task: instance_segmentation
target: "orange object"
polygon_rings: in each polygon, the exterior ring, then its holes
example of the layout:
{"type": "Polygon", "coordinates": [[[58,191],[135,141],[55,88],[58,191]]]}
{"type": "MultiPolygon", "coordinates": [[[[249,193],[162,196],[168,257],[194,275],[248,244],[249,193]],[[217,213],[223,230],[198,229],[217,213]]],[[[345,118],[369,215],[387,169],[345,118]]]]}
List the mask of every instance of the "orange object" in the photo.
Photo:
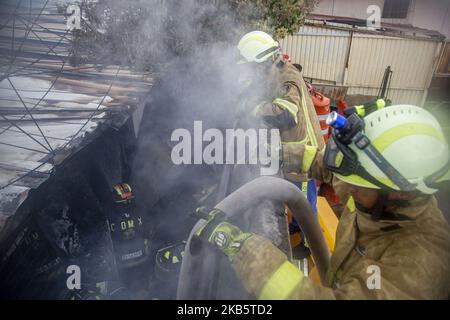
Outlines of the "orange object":
{"type": "Polygon", "coordinates": [[[342,115],[344,115],[344,111],[347,107],[348,109],[348,104],[343,100],[342,99],[338,101],[336,107],[337,105],[338,111],[338,113],[342,115]]]}
{"type": "Polygon", "coordinates": [[[332,206],[340,204],[340,200],[333,188],[330,184],[325,184],[325,183],[320,186],[320,195],[324,196],[332,206]]]}
{"type": "Polygon", "coordinates": [[[311,95],[314,106],[319,119],[319,120],[323,136],[326,144],[327,140],[328,142],[330,126],[326,124],[326,120],[328,116],[330,113],[330,99],[326,97],[320,93],[315,90],[312,90],[311,95]]]}

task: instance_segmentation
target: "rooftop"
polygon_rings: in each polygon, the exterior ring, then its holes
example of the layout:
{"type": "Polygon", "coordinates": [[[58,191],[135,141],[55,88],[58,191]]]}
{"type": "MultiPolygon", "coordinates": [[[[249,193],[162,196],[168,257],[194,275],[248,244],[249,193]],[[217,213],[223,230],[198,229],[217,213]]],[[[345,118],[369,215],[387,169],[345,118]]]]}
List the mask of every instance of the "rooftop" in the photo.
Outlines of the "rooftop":
{"type": "Polygon", "coordinates": [[[74,64],[72,34],[66,27],[66,17],[59,12],[56,0],[41,0],[22,4],[10,1],[2,5],[0,18],[0,231],[6,221],[26,198],[29,190],[37,187],[48,178],[55,164],[60,163],[81,145],[87,134],[98,130],[100,124],[114,125],[112,116],[120,113],[128,117],[139,102],[150,90],[153,80],[150,74],[136,72],[116,66],[104,66],[100,67],[88,64],[74,64]]]}
{"type": "Polygon", "coordinates": [[[438,41],[443,41],[447,38],[444,35],[437,31],[420,28],[407,24],[398,24],[382,22],[380,23],[381,27],[380,29],[367,28],[367,20],[357,18],[336,16],[316,14],[310,14],[305,22],[305,25],[318,26],[336,29],[348,30],[352,30],[364,33],[389,36],[438,41]]]}

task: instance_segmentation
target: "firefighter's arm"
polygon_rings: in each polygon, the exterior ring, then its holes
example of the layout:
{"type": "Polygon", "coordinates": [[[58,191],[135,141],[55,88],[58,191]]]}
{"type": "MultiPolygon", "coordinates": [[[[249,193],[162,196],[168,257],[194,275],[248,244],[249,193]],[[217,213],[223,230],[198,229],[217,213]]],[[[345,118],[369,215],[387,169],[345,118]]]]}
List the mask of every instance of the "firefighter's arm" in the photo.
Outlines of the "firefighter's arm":
{"type": "Polygon", "coordinates": [[[296,142],[288,142],[282,144],[282,169],[285,174],[293,173],[296,174],[308,174],[309,178],[317,179],[326,183],[330,183],[332,179],[332,173],[324,167],[323,160],[325,150],[320,150],[316,147],[296,142]]]}
{"type": "Polygon", "coordinates": [[[286,256],[267,239],[251,233],[245,233],[237,227],[224,220],[224,214],[215,208],[209,214],[206,221],[196,232],[196,236],[204,239],[216,247],[226,255],[249,293],[260,299],[277,299],[300,298],[301,285],[309,282],[310,280],[304,277],[302,272],[289,262],[287,260],[286,256]]]}
{"type": "Polygon", "coordinates": [[[317,299],[334,299],[333,291],[329,288],[318,286],[314,286],[309,278],[305,277],[301,271],[288,261],[286,256],[268,240],[257,235],[255,235],[246,241],[241,250],[237,253],[232,262],[233,267],[242,281],[244,286],[248,292],[258,299],[317,299]]]}
{"type": "Polygon", "coordinates": [[[296,126],[299,120],[301,105],[301,99],[300,92],[297,81],[301,79],[301,75],[296,68],[291,65],[286,65],[281,74],[280,79],[281,85],[276,93],[276,97],[273,101],[262,103],[255,110],[256,115],[262,118],[265,122],[274,127],[281,129],[289,129],[296,126]]]}
{"type": "Polygon", "coordinates": [[[298,122],[298,115],[299,107],[297,103],[286,97],[279,97],[270,102],[266,102],[259,104],[256,108],[254,113],[256,117],[263,119],[265,123],[272,127],[277,128],[281,130],[289,129],[296,126],[298,122]]]}
{"type": "Polygon", "coordinates": [[[286,256],[267,239],[255,235],[246,241],[241,249],[234,258],[232,263],[235,270],[242,281],[246,289],[258,299],[371,299],[421,299],[433,297],[433,288],[437,287],[433,282],[433,277],[420,265],[410,257],[403,256],[390,256],[377,261],[367,258],[363,258],[362,262],[348,268],[336,288],[332,288],[317,284],[304,275],[301,271],[288,261],[286,256]]]}

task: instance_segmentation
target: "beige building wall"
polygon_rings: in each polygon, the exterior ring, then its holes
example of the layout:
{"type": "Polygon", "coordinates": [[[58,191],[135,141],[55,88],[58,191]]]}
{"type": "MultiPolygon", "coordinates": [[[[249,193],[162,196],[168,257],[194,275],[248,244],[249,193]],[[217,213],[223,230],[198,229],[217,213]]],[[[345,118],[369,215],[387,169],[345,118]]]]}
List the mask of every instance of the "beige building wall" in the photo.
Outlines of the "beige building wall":
{"type": "MultiPolygon", "coordinates": [[[[406,19],[382,19],[382,21],[393,23],[401,23],[410,24],[416,27],[438,31],[450,39],[450,0],[411,0],[411,2],[406,19]]],[[[382,12],[385,0],[320,0],[318,7],[312,12],[316,14],[330,15],[362,19],[366,19],[369,15],[366,11],[370,5],[375,5],[379,6],[382,12]]]]}

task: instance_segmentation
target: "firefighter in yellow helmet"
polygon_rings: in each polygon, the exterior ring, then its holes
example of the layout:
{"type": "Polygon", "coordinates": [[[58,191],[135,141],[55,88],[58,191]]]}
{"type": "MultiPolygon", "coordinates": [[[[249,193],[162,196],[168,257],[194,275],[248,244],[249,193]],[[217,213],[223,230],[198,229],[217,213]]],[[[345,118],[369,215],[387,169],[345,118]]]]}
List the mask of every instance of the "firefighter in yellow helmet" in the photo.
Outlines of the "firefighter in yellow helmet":
{"type": "MultiPolygon", "coordinates": [[[[256,85],[247,92],[250,97],[248,107],[256,117],[263,120],[268,126],[278,128],[280,132],[282,145],[304,145],[322,150],[325,146],[319,121],[310,95],[300,69],[293,65],[287,55],[282,53],[279,43],[268,34],[261,31],[253,31],[243,35],[238,44],[238,49],[245,63],[254,69],[254,81],[256,85]]],[[[317,196],[316,181],[306,174],[298,172],[285,173],[285,178],[297,184],[305,194],[316,212],[316,200],[317,196]]],[[[291,226],[294,233],[298,232],[298,225],[294,220],[291,226]]],[[[306,245],[303,241],[300,245],[306,245]]]]}
{"type": "Polygon", "coordinates": [[[336,115],[329,118],[334,130],[325,152],[302,145],[287,146],[283,150],[286,171],[309,171],[311,175],[323,181],[337,180],[347,193],[347,205],[338,224],[335,248],[330,262],[326,283],[318,286],[287,260],[286,256],[269,241],[257,235],[245,232],[225,221],[217,221],[217,210],[212,212],[209,219],[196,234],[217,246],[228,258],[247,290],[256,297],[262,299],[448,299],[450,289],[450,229],[439,208],[433,195],[441,182],[450,180],[450,159],[449,148],[437,120],[423,108],[406,105],[399,105],[377,110],[363,118],[356,113],[344,119],[336,115]],[[372,280],[375,273],[379,281],[372,280]],[[227,239],[218,244],[217,239],[227,239]]]}
{"type": "Polygon", "coordinates": [[[261,77],[252,81],[265,84],[264,90],[255,91],[264,91],[262,96],[256,97],[255,105],[250,106],[254,114],[261,118],[269,125],[280,129],[282,143],[299,143],[308,144],[323,149],[324,144],[318,119],[311,99],[301,73],[290,61],[289,57],[282,53],[278,42],[273,39],[269,34],[261,31],[253,31],[243,35],[238,44],[238,49],[242,58],[241,63],[253,64],[255,69],[263,69],[261,77]]]}

